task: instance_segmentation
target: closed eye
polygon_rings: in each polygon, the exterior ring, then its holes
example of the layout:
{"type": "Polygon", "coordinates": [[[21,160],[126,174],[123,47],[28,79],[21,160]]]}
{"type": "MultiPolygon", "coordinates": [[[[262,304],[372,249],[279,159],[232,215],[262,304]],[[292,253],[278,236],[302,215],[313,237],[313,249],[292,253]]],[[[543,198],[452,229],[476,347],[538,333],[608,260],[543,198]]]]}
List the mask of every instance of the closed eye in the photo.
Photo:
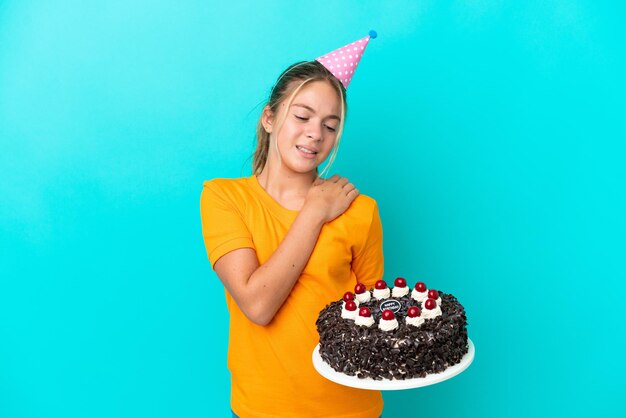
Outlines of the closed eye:
{"type": "MultiPolygon", "coordinates": [[[[299,120],[306,121],[309,119],[305,117],[301,117],[297,115],[293,115],[299,120]]],[[[326,125],[325,127],[331,132],[335,132],[336,130],[336,129],[326,125]]]]}

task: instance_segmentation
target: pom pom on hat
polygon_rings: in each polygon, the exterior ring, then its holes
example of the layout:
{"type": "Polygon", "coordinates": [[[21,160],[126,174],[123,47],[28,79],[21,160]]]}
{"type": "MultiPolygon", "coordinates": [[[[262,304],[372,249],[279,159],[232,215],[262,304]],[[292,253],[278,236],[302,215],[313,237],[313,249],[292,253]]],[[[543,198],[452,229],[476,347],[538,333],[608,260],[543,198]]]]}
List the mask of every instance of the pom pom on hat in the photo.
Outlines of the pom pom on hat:
{"type": "Polygon", "coordinates": [[[370,39],[375,39],[377,35],[376,31],[370,30],[367,36],[349,44],[316,58],[316,60],[326,67],[343,85],[347,89],[350,82],[370,39]]]}

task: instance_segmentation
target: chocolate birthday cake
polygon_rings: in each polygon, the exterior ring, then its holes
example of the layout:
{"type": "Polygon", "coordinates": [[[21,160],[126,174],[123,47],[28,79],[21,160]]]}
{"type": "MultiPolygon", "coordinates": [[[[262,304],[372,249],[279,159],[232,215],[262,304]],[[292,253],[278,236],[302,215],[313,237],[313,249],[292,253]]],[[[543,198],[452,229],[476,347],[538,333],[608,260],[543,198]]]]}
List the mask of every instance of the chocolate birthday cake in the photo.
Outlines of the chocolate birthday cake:
{"type": "Polygon", "coordinates": [[[319,348],[320,357],[336,371],[351,376],[362,378],[404,380],[441,372],[447,368],[458,363],[468,351],[467,321],[464,308],[453,295],[427,288],[423,282],[418,282],[413,289],[409,289],[404,278],[396,278],[393,289],[389,289],[383,279],[377,282],[374,289],[367,290],[363,284],[357,283],[353,292],[345,292],[343,299],[329,303],[320,313],[316,324],[320,339],[319,348]]]}

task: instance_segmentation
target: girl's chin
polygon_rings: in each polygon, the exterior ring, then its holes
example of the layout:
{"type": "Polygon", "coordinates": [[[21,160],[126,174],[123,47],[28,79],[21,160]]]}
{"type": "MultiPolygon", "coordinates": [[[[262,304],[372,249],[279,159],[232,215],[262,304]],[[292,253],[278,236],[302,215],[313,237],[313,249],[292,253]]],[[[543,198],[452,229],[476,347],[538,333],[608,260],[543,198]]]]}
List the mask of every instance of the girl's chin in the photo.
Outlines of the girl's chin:
{"type": "Polygon", "coordinates": [[[290,171],[300,174],[305,174],[316,173],[318,166],[319,165],[315,164],[311,163],[312,164],[291,164],[287,165],[290,171]]]}
{"type": "Polygon", "coordinates": [[[298,174],[304,175],[307,174],[313,174],[317,173],[317,165],[316,167],[310,168],[306,168],[292,169],[292,171],[298,174]]]}
{"type": "Polygon", "coordinates": [[[316,169],[320,164],[316,159],[309,160],[305,159],[296,159],[289,165],[294,171],[303,172],[309,172],[316,169]]]}

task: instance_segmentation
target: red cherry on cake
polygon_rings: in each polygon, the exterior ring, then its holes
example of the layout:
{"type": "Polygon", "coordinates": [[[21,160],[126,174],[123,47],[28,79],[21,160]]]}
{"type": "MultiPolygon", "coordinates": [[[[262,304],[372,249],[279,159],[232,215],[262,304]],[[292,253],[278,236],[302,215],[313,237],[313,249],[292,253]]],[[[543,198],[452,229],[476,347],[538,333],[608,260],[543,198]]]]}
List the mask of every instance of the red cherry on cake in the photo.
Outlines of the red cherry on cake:
{"type": "Polygon", "coordinates": [[[394,282],[394,286],[399,287],[406,287],[406,281],[404,278],[400,277],[397,277],[394,282]]]}
{"type": "Polygon", "coordinates": [[[391,320],[395,318],[394,312],[389,309],[386,309],[382,311],[382,319],[387,320],[391,320]]]}
{"type": "Polygon", "coordinates": [[[348,301],[346,301],[345,305],[345,309],[349,311],[355,311],[357,307],[356,303],[352,300],[348,301]]]}
{"type": "Polygon", "coordinates": [[[375,284],[375,288],[381,290],[387,288],[387,285],[385,281],[381,279],[382,280],[378,280],[375,284]]]}
{"type": "Polygon", "coordinates": [[[435,308],[437,305],[435,300],[431,298],[430,298],[426,300],[424,306],[425,308],[430,310],[435,309],[435,308]]]}
{"type": "Polygon", "coordinates": [[[433,299],[438,299],[439,295],[437,291],[437,290],[432,289],[428,291],[428,298],[433,299]]]}
{"type": "Polygon", "coordinates": [[[419,292],[425,292],[427,288],[425,284],[426,283],[421,282],[417,282],[415,286],[415,290],[416,290],[419,292]]]}
{"type": "Polygon", "coordinates": [[[370,317],[371,315],[370,309],[367,307],[361,307],[359,310],[359,316],[364,317],[370,317]]]}
{"type": "Polygon", "coordinates": [[[408,310],[408,311],[407,315],[412,318],[417,317],[421,315],[421,311],[420,311],[419,307],[415,306],[411,306],[408,310]]]}
{"type": "Polygon", "coordinates": [[[354,295],[353,293],[348,291],[343,296],[343,300],[346,302],[355,300],[354,299],[354,295]]]}
{"type": "Polygon", "coordinates": [[[361,294],[365,292],[366,290],[366,289],[365,285],[361,283],[357,283],[355,286],[355,290],[354,288],[356,294],[361,294]]]}

